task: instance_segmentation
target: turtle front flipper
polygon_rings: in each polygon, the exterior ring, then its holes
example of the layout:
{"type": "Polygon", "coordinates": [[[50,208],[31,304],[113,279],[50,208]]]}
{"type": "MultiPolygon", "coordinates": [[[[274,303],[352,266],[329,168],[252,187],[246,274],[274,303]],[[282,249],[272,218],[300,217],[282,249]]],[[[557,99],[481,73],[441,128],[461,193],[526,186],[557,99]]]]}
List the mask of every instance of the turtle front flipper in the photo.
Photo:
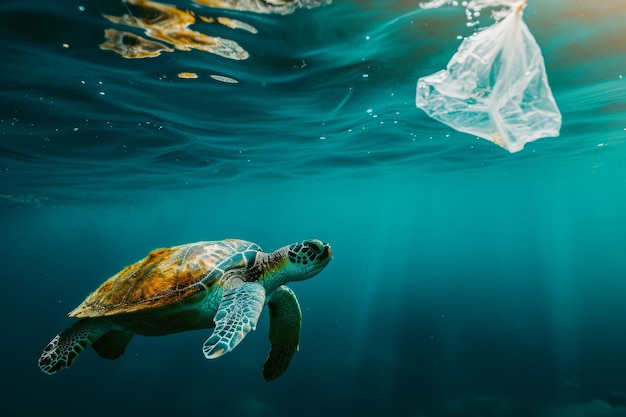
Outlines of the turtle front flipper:
{"type": "Polygon", "coordinates": [[[269,337],[271,344],[271,349],[263,369],[263,376],[266,381],[271,381],[277,378],[284,373],[297,349],[299,344],[302,316],[298,301],[293,291],[289,288],[285,286],[280,286],[272,295],[268,302],[270,317],[270,326],[269,337]]]}
{"type": "Polygon", "coordinates": [[[59,334],[47,345],[39,359],[38,364],[41,370],[48,374],[53,374],[65,368],[70,367],[78,355],[102,336],[110,330],[113,326],[109,321],[89,318],[80,320],[59,334]]]}
{"type": "Polygon", "coordinates": [[[211,359],[216,358],[234,349],[243,339],[249,331],[255,329],[265,301],[265,290],[262,285],[254,282],[247,282],[223,292],[220,305],[214,319],[216,326],[212,334],[203,345],[203,352],[206,358],[211,359]]]}

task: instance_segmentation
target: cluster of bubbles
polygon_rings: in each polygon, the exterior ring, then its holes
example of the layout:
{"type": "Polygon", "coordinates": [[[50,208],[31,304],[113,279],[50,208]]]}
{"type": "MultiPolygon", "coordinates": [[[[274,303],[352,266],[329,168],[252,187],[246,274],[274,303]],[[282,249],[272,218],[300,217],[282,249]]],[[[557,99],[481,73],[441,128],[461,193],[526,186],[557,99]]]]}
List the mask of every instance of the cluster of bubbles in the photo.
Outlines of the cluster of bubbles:
{"type": "Polygon", "coordinates": [[[426,9],[435,9],[447,5],[451,5],[455,7],[464,7],[467,20],[467,26],[472,27],[480,23],[478,19],[484,9],[491,9],[491,16],[497,21],[505,17],[519,0],[478,0],[462,1],[460,2],[456,0],[432,0],[420,3],[420,7],[426,9]]]}

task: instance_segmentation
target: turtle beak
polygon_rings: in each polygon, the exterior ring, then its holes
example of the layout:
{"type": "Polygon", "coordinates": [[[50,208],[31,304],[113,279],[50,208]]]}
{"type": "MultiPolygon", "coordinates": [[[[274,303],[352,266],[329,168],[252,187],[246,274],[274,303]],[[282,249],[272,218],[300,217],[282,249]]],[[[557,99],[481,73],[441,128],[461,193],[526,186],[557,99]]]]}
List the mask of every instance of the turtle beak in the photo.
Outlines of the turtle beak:
{"type": "Polygon", "coordinates": [[[314,249],[318,255],[318,259],[322,261],[326,260],[327,258],[329,262],[332,258],[332,251],[330,245],[326,243],[319,241],[314,241],[310,242],[316,244],[312,244],[311,247],[316,249],[314,249]]]}
{"type": "Polygon", "coordinates": [[[329,258],[329,260],[332,260],[333,258],[332,250],[329,244],[328,243],[324,243],[324,252],[322,255],[323,258],[329,258]]]}

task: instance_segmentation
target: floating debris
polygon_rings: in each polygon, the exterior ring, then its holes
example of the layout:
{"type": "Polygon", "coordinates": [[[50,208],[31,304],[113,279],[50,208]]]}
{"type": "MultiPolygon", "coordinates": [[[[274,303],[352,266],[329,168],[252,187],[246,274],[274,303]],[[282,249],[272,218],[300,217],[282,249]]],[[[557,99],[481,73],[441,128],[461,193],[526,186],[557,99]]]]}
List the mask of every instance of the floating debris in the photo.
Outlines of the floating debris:
{"type": "Polygon", "coordinates": [[[219,75],[212,74],[210,77],[216,80],[221,82],[233,84],[237,84],[239,81],[230,77],[219,75]]]}

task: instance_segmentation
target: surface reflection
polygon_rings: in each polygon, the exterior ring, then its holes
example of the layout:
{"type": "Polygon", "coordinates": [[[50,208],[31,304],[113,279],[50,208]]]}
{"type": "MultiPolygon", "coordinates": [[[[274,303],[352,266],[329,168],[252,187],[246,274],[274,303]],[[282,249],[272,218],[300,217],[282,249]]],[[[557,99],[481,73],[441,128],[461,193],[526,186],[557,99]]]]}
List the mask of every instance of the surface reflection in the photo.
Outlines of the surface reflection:
{"type": "MultiPolygon", "coordinates": [[[[234,60],[243,60],[249,58],[249,53],[236,42],[231,40],[207,35],[189,28],[190,25],[196,22],[196,15],[193,11],[179,9],[173,6],[146,0],[123,0],[128,12],[122,16],[104,15],[111,22],[136,28],[142,29],[145,35],[153,40],[127,32],[119,31],[115,29],[107,29],[105,33],[106,41],[100,45],[101,49],[112,50],[126,58],[143,58],[159,56],[163,52],[171,52],[175,50],[188,51],[194,49],[203,51],[234,60]]],[[[231,19],[223,18],[208,18],[200,16],[201,20],[207,23],[217,23],[229,28],[246,30],[252,33],[256,33],[256,29],[248,24],[231,19]]]]}
{"type": "MultiPolygon", "coordinates": [[[[148,38],[132,33],[111,28],[105,31],[105,42],[100,45],[101,49],[113,51],[126,58],[151,58],[159,56],[163,52],[200,50],[233,60],[246,60],[250,54],[236,42],[225,38],[210,36],[188,28],[199,18],[202,22],[211,24],[216,23],[228,28],[244,30],[254,34],[258,32],[252,25],[238,20],[224,17],[215,17],[197,16],[193,11],[180,9],[174,6],[147,0],[121,0],[128,12],[120,16],[104,14],[105,18],[114,23],[141,29],[148,38]]],[[[331,3],[333,0],[193,0],[198,4],[215,8],[265,13],[289,14],[298,8],[310,8],[331,3]]]]}
{"type": "Polygon", "coordinates": [[[165,44],[147,39],[129,32],[121,31],[112,28],[105,30],[105,42],[100,45],[100,48],[104,50],[112,50],[126,58],[151,58],[159,56],[164,51],[173,53],[174,49],[169,47],[165,44]]]}
{"type": "Polygon", "coordinates": [[[196,3],[215,8],[227,9],[260,13],[289,14],[299,8],[313,8],[318,6],[332,3],[332,0],[194,0],[196,3]]]}

